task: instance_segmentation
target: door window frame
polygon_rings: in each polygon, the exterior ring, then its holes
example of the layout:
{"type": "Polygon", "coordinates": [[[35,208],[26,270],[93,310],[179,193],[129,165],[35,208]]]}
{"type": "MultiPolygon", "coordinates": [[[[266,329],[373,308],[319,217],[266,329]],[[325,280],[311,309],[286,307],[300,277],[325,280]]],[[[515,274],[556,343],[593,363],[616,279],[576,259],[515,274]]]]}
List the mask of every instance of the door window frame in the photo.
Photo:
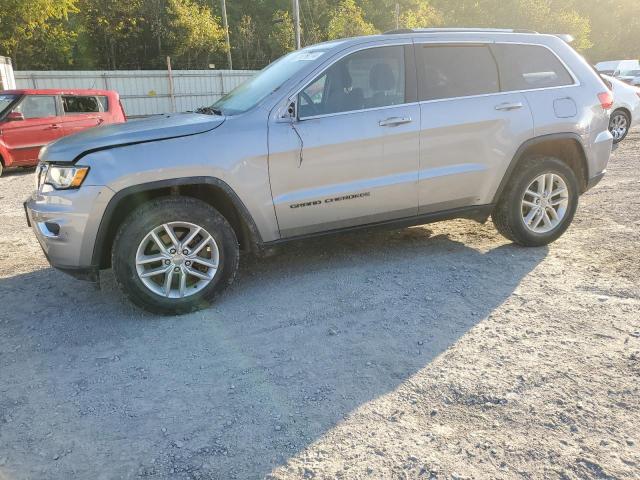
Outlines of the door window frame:
{"type": "Polygon", "coordinates": [[[418,104],[417,91],[417,79],[416,60],[413,40],[409,40],[401,42],[370,44],[361,45],[357,48],[351,49],[339,55],[328,64],[322,67],[319,73],[313,75],[311,81],[306,81],[302,87],[295,90],[288,98],[286,105],[278,116],[280,119],[291,118],[297,122],[303,122],[309,120],[363,112],[387,109],[391,108],[418,104]],[[385,47],[402,47],[404,55],[405,83],[405,102],[398,104],[338,112],[314,115],[301,118],[299,116],[298,99],[299,94],[319,79],[334,65],[348,56],[361,51],[377,48],[383,48],[385,47]],[[295,116],[291,115],[290,108],[292,104],[295,105],[295,116]]]}
{"type": "MultiPolygon", "coordinates": [[[[444,41],[416,39],[413,47],[416,49],[423,45],[438,46],[485,46],[490,49],[498,70],[500,88],[500,92],[435,99],[427,100],[418,100],[418,104],[423,104],[471,98],[478,98],[519,93],[577,87],[581,86],[581,82],[570,67],[566,63],[555,51],[548,46],[540,43],[524,42],[486,41],[444,41]],[[532,46],[544,48],[551,52],[560,63],[567,71],[573,80],[572,84],[549,87],[541,87],[517,90],[502,90],[501,70],[494,51],[491,47],[498,44],[501,45],[519,45],[532,46]]],[[[416,71],[418,75],[418,84],[420,81],[420,69],[418,65],[419,56],[416,52],[416,71]]]]}

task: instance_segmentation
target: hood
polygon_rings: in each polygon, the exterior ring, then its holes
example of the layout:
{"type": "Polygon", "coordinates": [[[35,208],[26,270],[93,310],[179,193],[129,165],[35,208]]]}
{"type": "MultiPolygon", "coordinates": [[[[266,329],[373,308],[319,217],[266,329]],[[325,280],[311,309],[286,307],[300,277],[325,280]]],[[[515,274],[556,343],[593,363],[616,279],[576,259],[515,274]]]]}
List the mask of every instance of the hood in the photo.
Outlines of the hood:
{"type": "Polygon", "coordinates": [[[45,146],[40,153],[40,160],[49,162],[64,163],[71,163],[91,152],[121,146],[170,139],[203,133],[215,129],[224,122],[225,117],[191,113],[156,116],[139,120],[134,120],[123,123],[106,125],[85,130],[76,134],[64,137],[45,146]]]}

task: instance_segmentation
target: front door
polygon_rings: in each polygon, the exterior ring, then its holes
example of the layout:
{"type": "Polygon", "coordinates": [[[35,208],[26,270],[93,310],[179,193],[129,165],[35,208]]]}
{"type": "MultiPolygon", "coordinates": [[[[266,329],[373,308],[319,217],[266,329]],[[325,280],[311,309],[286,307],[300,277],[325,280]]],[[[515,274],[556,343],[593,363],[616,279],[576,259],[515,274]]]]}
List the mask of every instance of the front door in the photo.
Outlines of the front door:
{"type": "Polygon", "coordinates": [[[413,216],[417,215],[418,199],[417,191],[420,112],[415,100],[415,74],[412,47],[407,45],[373,47],[356,51],[335,62],[300,92],[297,97],[297,119],[292,122],[274,121],[269,127],[269,164],[272,192],[280,233],[283,238],[413,216]]]}
{"type": "Polygon", "coordinates": [[[61,120],[57,112],[57,101],[55,95],[27,95],[12,111],[22,113],[24,120],[18,120],[5,123],[2,128],[3,137],[5,144],[9,150],[15,165],[36,165],[41,147],[59,138],[63,135],[61,120]]]}

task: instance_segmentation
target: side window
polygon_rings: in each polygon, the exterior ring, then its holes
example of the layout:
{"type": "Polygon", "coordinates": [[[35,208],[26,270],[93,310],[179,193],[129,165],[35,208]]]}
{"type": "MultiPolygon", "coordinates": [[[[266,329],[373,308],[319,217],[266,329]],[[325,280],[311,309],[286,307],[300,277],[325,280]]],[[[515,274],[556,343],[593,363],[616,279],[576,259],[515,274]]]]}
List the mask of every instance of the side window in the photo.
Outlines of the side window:
{"type": "Polygon", "coordinates": [[[375,47],[353,53],[335,63],[301,92],[298,97],[299,117],[303,118],[311,116],[395,105],[405,103],[405,67],[403,46],[392,46],[390,47],[375,47]]]}
{"type": "Polygon", "coordinates": [[[15,109],[14,111],[21,112],[25,119],[42,118],[53,117],[57,116],[56,105],[56,96],[32,95],[27,95],[24,99],[15,109]]]}
{"type": "Polygon", "coordinates": [[[420,101],[461,97],[499,92],[498,68],[489,48],[485,46],[471,45],[438,45],[416,44],[418,79],[418,96],[420,101]]]}
{"type": "Polygon", "coordinates": [[[94,113],[100,111],[99,104],[95,96],[62,96],[63,107],[65,113],[94,113]]]}
{"type": "Polygon", "coordinates": [[[106,96],[99,96],[97,97],[96,97],[100,105],[100,111],[103,112],[107,112],[109,109],[108,97],[106,96]]]}
{"type": "Polygon", "coordinates": [[[502,89],[506,91],[523,90],[571,85],[575,82],[569,73],[556,56],[545,47],[532,45],[502,44],[495,44],[493,48],[500,67],[502,89]]]}

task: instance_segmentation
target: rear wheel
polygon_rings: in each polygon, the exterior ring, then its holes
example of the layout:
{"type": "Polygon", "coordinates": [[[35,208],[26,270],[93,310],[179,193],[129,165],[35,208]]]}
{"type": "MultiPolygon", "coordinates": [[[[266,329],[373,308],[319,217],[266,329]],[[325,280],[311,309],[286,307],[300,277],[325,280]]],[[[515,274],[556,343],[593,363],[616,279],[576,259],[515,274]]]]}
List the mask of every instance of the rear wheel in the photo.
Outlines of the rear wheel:
{"type": "Polygon", "coordinates": [[[614,144],[621,142],[627,135],[630,127],[631,121],[629,114],[623,110],[619,109],[613,112],[610,117],[609,130],[613,137],[614,144]]]}
{"type": "Polygon", "coordinates": [[[197,199],[181,197],[172,197],[154,200],[136,209],[121,226],[114,241],[112,253],[112,263],[117,283],[123,292],[135,304],[151,312],[166,314],[186,313],[203,308],[210,304],[221,291],[233,281],[238,267],[239,255],[238,243],[234,231],[224,217],[212,207],[197,199]]]}
{"type": "Polygon", "coordinates": [[[556,158],[543,156],[533,156],[524,160],[523,165],[513,176],[508,186],[501,197],[492,214],[493,223],[502,235],[516,243],[525,246],[540,246],[553,242],[563,234],[571,223],[577,207],[578,199],[578,183],[575,173],[567,164],[556,158]]]}

